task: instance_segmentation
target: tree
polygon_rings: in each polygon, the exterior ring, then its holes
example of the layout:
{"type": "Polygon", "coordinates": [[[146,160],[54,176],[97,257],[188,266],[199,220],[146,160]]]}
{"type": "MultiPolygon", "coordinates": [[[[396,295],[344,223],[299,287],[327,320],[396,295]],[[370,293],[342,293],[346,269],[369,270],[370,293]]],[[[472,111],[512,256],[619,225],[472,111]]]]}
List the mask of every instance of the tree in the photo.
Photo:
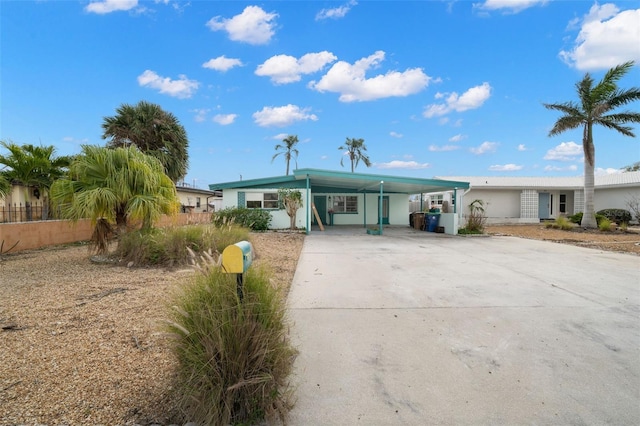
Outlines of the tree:
{"type": "Polygon", "coordinates": [[[548,109],[557,110],[565,114],[558,119],[549,133],[550,137],[571,129],[583,127],[584,177],[584,212],[581,225],[586,228],[597,228],[594,207],[594,183],[595,149],[593,139],[593,125],[601,125],[609,129],[613,129],[626,136],[635,137],[631,127],[623,124],[640,122],[640,113],[628,111],[616,113],[612,112],[617,108],[640,99],[640,88],[635,87],[625,90],[619,89],[617,83],[633,66],[634,62],[630,61],[610,69],[605,75],[601,81],[594,85],[594,81],[589,73],[585,74],[584,78],[576,84],[579,102],[569,102],[543,105],[548,109]]]}
{"type": "Polygon", "coordinates": [[[162,165],[159,160],[143,153],[135,146],[111,149],[85,145],[70,167],[67,177],[57,180],[51,188],[52,199],[64,218],[74,220],[90,218],[95,226],[94,241],[99,253],[104,253],[108,250],[106,240],[114,224],[118,233],[124,233],[132,221],[142,221],[142,229],[149,229],[161,214],[172,214],[177,212],[179,203],[174,183],[165,173],[162,165]]]}
{"type": "Polygon", "coordinates": [[[302,193],[298,190],[292,189],[282,188],[278,190],[279,201],[284,208],[286,209],[287,213],[290,218],[290,229],[295,231],[295,221],[297,210],[303,206],[302,197],[302,193]]]}
{"type": "Polygon", "coordinates": [[[0,198],[5,198],[10,193],[11,189],[11,184],[1,173],[0,176],[0,198]]]}
{"type": "Polygon", "coordinates": [[[621,169],[625,172],[629,172],[640,171],[640,161],[626,166],[621,169]]]}
{"type": "MultiPolygon", "coordinates": [[[[351,172],[353,173],[359,162],[361,161],[368,167],[372,166],[370,160],[366,152],[367,148],[364,144],[364,139],[346,138],[345,144],[337,148],[342,151],[346,150],[346,154],[348,154],[351,164],[351,172]]],[[[344,155],[339,163],[343,166],[344,155]]]]}
{"type": "Polygon", "coordinates": [[[283,139],[284,145],[278,144],[275,147],[275,151],[280,151],[273,155],[272,162],[280,155],[284,156],[286,164],[286,175],[290,174],[289,173],[289,168],[290,162],[293,157],[296,162],[296,169],[297,167],[297,158],[299,151],[295,147],[299,141],[297,135],[289,135],[283,139]]]}
{"type": "Polygon", "coordinates": [[[122,104],[116,111],[117,115],[110,117],[104,117],[102,127],[104,131],[102,139],[112,138],[107,144],[108,148],[124,147],[135,145],[144,153],[159,159],[164,167],[165,172],[173,182],[177,182],[186,175],[188,168],[188,140],[186,131],[173,114],[165,111],[158,105],[141,100],[137,105],[122,104]]]}
{"type": "MultiPolygon", "coordinates": [[[[5,167],[0,173],[5,180],[11,184],[17,184],[23,186],[27,219],[31,220],[30,190],[35,190],[43,196],[45,206],[48,211],[48,192],[54,181],[63,176],[71,161],[71,156],[55,156],[56,150],[54,146],[35,146],[30,144],[18,145],[14,143],[2,141],[0,145],[8,151],[7,155],[0,155],[0,164],[5,167]]],[[[46,220],[47,211],[43,211],[43,215],[46,220]]]]}

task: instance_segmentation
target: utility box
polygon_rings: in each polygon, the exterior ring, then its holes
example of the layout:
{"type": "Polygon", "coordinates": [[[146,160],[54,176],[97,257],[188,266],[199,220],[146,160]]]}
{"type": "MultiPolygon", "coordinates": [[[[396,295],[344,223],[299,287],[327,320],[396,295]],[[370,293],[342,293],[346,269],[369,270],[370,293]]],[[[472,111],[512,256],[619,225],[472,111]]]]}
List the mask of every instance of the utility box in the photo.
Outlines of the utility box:
{"type": "Polygon", "coordinates": [[[241,241],[239,242],[228,246],[223,250],[222,257],[222,264],[223,270],[227,273],[244,274],[251,265],[253,258],[253,251],[251,243],[247,241],[241,241]]]}

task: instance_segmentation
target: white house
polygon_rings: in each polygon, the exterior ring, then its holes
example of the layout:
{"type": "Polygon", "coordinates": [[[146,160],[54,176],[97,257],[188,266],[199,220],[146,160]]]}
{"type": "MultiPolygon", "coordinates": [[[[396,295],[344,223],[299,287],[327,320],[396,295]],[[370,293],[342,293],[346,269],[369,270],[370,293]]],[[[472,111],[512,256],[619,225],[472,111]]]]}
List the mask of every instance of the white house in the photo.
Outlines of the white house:
{"type": "MultiPolygon", "coordinates": [[[[272,218],[271,229],[282,229],[290,227],[290,220],[285,210],[278,209],[278,188],[295,188],[301,190],[304,206],[297,212],[295,223],[298,228],[305,228],[308,234],[314,225],[319,225],[318,221],[324,225],[360,225],[365,228],[369,225],[409,225],[409,194],[439,191],[450,191],[455,194],[460,194],[468,188],[468,183],[434,179],[426,179],[309,169],[296,169],[292,175],[221,183],[208,185],[210,189],[223,191],[223,208],[236,207],[258,208],[269,210],[272,218]]],[[[457,214],[442,214],[440,226],[444,226],[446,233],[457,233],[457,214]]],[[[378,227],[381,233],[383,227],[378,227]]]]}
{"type": "MultiPolygon", "coordinates": [[[[470,187],[464,194],[464,214],[468,212],[468,204],[478,199],[483,200],[488,224],[527,223],[538,223],[542,220],[572,215],[584,210],[584,184],[583,177],[470,177],[442,177],[448,180],[457,180],[469,182],[470,187]]],[[[640,171],[595,176],[594,195],[595,211],[610,208],[628,209],[627,203],[633,199],[640,200],[640,171]]],[[[436,203],[451,199],[451,191],[441,191],[428,194],[425,202],[435,201],[436,203]]]]}
{"type": "Polygon", "coordinates": [[[216,211],[222,208],[222,193],[218,191],[214,191],[197,188],[183,182],[179,182],[176,186],[177,193],[181,206],[181,212],[203,212],[216,211]]]}

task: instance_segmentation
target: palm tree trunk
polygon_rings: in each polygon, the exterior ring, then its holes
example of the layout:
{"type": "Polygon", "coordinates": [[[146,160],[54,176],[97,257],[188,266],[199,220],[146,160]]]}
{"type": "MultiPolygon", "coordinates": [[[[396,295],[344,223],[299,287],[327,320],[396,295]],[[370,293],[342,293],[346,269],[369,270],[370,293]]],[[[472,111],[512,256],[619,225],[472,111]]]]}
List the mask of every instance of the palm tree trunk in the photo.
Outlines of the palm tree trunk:
{"type": "Polygon", "coordinates": [[[581,226],[584,228],[597,228],[597,222],[595,217],[594,202],[594,179],[595,157],[595,151],[592,138],[591,124],[587,124],[583,141],[583,149],[585,154],[584,167],[584,211],[581,226]]]}

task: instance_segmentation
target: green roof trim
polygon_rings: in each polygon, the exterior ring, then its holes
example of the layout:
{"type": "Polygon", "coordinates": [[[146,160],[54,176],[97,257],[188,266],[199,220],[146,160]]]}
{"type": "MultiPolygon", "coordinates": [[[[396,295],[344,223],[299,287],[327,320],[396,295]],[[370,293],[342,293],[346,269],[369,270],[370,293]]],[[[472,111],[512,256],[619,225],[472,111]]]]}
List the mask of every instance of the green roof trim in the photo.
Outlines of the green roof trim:
{"type": "Polygon", "coordinates": [[[413,194],[470,188],[468,182],[437,179],[426,179],[375,174],[355,173],[317,169],[295,169],[292,175],[212,184],[208,185],[211,190],[238,189],[254,188],[258,189],[269,188],[305,188],[307,177],[314,192],[324,189],[328,192],[370,192],[379,188],[382,182],[384,193],[398,193],[413,194]]]}

